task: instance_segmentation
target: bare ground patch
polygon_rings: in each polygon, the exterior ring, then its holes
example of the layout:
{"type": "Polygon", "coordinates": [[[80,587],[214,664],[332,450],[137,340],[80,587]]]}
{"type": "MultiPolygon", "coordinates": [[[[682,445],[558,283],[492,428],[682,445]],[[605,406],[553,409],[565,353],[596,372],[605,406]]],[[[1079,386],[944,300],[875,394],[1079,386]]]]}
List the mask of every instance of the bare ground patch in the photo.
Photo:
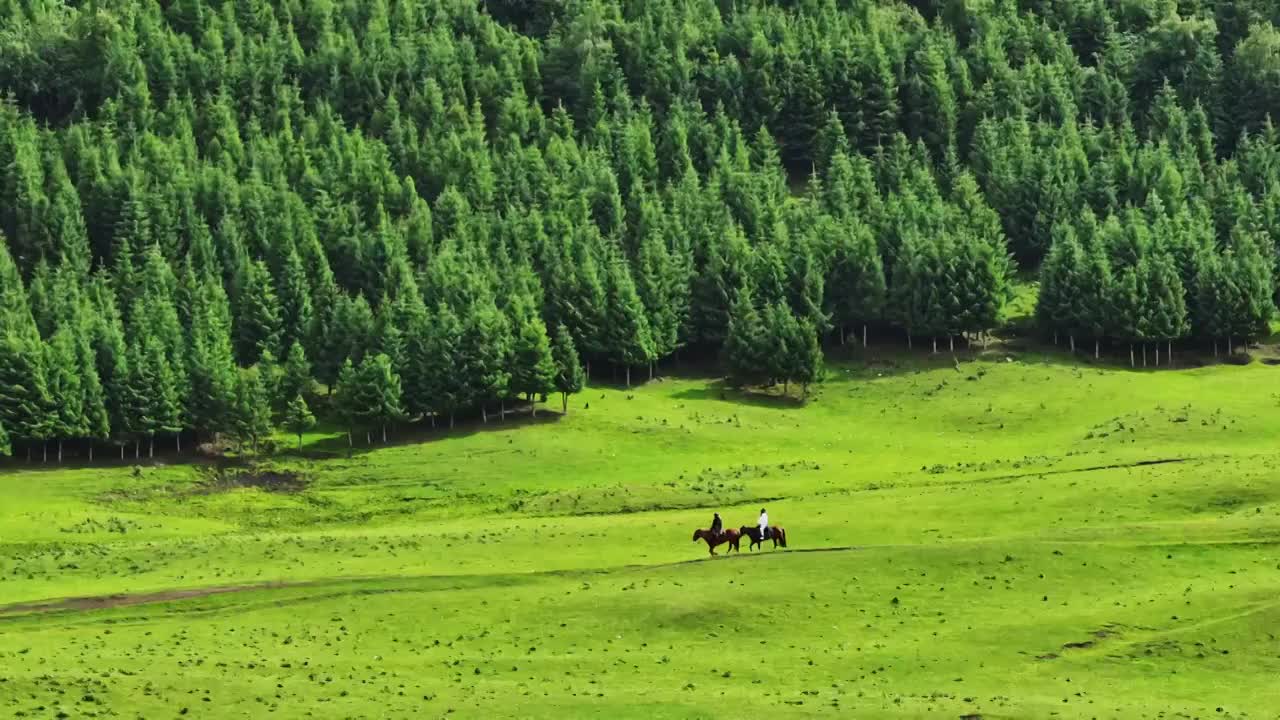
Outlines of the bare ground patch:
{"type": "Polygon", "coordinates": [[[193,488],[193,494],[211,494],[239,489],[256,488],[267,492],[293,494],[305,490],[310,483],[304,476],[297,472],[285,470],[249,468],[247,469],[220,469],[210,472],[205,480],[193,488]]]}

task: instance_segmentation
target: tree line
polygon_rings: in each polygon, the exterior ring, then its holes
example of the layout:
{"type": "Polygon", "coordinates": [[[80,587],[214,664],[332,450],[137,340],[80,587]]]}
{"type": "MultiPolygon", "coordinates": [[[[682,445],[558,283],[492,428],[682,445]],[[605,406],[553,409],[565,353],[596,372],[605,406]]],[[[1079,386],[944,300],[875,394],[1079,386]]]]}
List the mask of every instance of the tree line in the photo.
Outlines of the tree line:
{"type": "Polygon", "coordinates": [[[867,343],[869,328],[898,333],[911,345],[981,341],[1001,321],[1015,271],[1042,273],[1038,318],[1046,335],[1139,349],[1191,338],[1233,346],[1261,335],[1274,307],[1280,147],[1265,110],[1280,91],[1276,8],[1260,2],[951,2],[875,3],[684,0],[456,3],[449,0],[185,0],[68,4],[18,0],[1,4],[0,73],[0,447],[57,453],[63,442],[141,452],[158,438],[229,436],[252,448],[276,426],[302,435],[318,412],[370,443],[398,424],[505,415],[508,404],[578,391],[587,373],[628,382],[682,352],[718,356],[733,383],[807,386],[821,377],[822,343],[867,343]]]}

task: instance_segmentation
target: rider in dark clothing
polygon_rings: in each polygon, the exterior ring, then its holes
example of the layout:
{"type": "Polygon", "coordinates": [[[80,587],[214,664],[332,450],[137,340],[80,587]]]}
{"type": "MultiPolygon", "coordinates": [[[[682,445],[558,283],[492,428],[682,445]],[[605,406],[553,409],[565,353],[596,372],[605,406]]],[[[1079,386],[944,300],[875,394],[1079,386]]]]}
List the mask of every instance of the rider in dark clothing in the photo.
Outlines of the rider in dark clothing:
{"type": "Polygon", "coordinates": [[[713,536],[718,538],[722,532],[722,520],[717,511],[714,515],[714,518],[710,529],[713,536]]]}

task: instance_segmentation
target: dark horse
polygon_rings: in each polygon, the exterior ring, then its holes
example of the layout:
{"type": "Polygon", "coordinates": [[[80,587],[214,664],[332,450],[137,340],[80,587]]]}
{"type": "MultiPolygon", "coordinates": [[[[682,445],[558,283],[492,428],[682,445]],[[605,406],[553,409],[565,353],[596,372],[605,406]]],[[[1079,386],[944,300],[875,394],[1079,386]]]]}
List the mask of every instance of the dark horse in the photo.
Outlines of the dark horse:
{"type": "Polygon", "coordinates": [[[732,551],[740,551],[739,543],[740,541],[740,531],[729,529],[724,529],[718,536],[714,534],[708,529],[698,529],[694,531],[692,540],[695,542],[702,540],[707,542],[710,554],[714,556],[716,553],[714,548],[721,544],[728,543],[732,551]]]}
{"type": "Polygon", "coordinates": [[[762,538],[759,527],[753,526],[742,526],[739,531],[740,535],[750,538],[749,550],[754,550],[757,545],[763,547],[763,541],[767,539],[772,539],[774,548],[781,547],[786,549],[787,543],[786,532],[784,528],[776,526],[771,526],[767,528],[769,534],[768,538],[762,538]]]}

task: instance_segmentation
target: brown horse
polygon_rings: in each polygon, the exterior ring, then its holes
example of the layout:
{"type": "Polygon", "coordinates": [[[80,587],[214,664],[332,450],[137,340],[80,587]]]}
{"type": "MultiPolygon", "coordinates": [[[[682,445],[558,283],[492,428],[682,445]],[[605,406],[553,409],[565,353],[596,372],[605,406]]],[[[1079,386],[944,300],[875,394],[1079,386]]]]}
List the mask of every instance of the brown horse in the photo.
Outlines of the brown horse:
{"type": "Polygon", "coordinates": [[[706,541],[708,545],[709,551],[712,556],[716,556],[715,547],[728,542],[732,551],[740,551],[739,543],[740,541],[740,531],[729,529],[724,529],[718,536],[714,534],[708,529],[698,529],[694,531],[692,540],[695,542],[702,540],[706,541]]]}
{"type": "Polygon", "coordinates": [[[771,526],[768,528],[769,538],[761,538],[761,532],[758,526],[742,526],[739,531],[740,535],[750,538],[749,550],[753,551],[757,545],[763,548],[763,540],[772,539],[774,549],[780,546],[785,549],[787,546],[787,538],[785,529],[778,526],[771,526]]]}

